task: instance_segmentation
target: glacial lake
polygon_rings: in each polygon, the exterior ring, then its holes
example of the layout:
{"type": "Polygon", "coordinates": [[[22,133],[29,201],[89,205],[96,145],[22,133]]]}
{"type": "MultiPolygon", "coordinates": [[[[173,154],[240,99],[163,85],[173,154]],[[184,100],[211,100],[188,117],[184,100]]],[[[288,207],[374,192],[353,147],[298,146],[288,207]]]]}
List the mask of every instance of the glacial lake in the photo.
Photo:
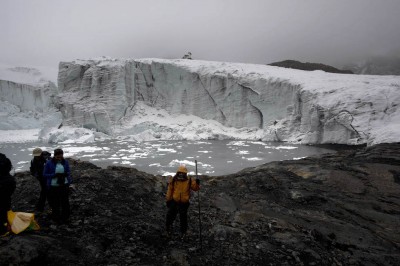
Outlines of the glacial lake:
{"type": "Polygon", "coordinates": [[[88,161],[96,165],[104,168],[110,165],[133,167],[141,171],[157,175],[171,175],[175,173],[178,166],[182,163],[186,165],[190,173],[194,175],[196,159],[198,163],[198,173],[215,176],[235,173],[245,168],[260,165],[268,162],[297,159],[327,153],[336,152],[332,146],[297,145],[284,143],[253,141],[227,140],[185,141],[159,141],[137,142],[118,140],[109,140],[94,143],[74,144],[51,144],[36,142],[14,143],[0,143],[0,152],[5,154],[12,162],[16,172],[28,170],[32,156],[32,151],[36,146],[53,153],[54,148],[63,148],[65,158],[70,157],[84,161],[88,161]]]}

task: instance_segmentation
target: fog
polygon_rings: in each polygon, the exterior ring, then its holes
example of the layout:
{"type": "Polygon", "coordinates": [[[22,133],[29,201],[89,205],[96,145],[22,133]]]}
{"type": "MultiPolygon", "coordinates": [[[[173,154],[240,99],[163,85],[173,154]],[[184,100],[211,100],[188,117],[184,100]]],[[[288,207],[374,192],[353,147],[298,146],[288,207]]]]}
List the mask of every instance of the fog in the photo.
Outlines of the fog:
{"type": "Polygon", "coordinates": [[[339,67],[344,64],[370,56],[391,55],[400,54],[400,0],[394,0],[304,0],[300,1],[286,0],[273,1],[265,0],[144,0],[140,1],[132,0],[0,0],[0,64],[19,66],[44,66],[57,67],[60,61],[106,56],[121,58],[180,58],[189,50],[193,55],[193,59],[264,64],[288,59],[329,64],[339,67]]]}

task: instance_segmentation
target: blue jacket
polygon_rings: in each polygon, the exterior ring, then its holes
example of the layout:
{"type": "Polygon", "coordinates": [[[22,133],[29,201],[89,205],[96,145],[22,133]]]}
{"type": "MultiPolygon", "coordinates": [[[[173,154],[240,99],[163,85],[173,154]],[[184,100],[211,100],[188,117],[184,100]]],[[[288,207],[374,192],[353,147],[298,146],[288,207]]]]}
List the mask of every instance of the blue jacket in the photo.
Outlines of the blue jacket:
{"type": "MultiPolygon", "coordinates": [[[[46,166],[45,164],[43,175],[46,179],[47,183],[47,187],[50,187],[51,185],[52,178],[55,177],[56,164],[57,162],[53,159],[47,161],[46,166]]],[[[64,166],[64,170],[67,177],[68,184],[71,184],[72,182],[72,178],[71,176],[69,164],[67,160],[63,159],[60,163],[64,166]]]]}

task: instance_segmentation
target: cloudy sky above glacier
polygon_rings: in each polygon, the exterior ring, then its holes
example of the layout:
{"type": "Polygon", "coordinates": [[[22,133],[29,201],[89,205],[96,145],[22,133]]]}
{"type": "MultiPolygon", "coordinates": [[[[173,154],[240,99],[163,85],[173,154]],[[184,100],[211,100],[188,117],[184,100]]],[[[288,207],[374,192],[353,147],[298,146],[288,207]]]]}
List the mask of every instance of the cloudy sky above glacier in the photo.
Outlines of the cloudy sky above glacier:
{"type": "Polygon", "coordinates": [[[147,57],[170,58],[180,58],[188,51],[192,52],[194,59],[251,63],[268,63],[288,59],[329,64],[339,67],[346,63],[374,55],[400,54],[400,0],[394,0],[241,0],[64,0],[0,0],[0,64],[28,66],[44,66],[57,67],[59,61],[106,56],[122,58],[143,58],[147,57]]]}

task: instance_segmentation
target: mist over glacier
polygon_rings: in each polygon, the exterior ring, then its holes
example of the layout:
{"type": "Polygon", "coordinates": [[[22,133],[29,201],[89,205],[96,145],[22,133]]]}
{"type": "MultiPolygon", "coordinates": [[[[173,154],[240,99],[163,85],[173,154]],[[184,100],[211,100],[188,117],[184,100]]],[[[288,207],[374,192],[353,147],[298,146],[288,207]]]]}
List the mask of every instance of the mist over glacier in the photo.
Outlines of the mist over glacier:
{"type": "Polygon", "coordinates": [[[17,142],[19,137],[15,134],[11,135],[6,130],[38,130],[32,139],[53,143],[80,142],[91,142],[101,139],[114,138],[139,141],[158,140],[242,139],[251,140],[278,141],[307,144],[337,143],[342,144],[373,144],[399,141],[400,115],[398,107],[400,100],[400,78],[396,76],[347,75],[327,73],[320,71],[308,72],[262,65],[192,60],[138,59],[101,58],[59,63],[58,88],[51,82],[43,82],[43,78],[27,82],[26,76],[38,77],[38,72],[19,69],[20,78],[14,76],[13,81],[7,80],[3,74],[0,88],[1,108],[0,123],[2,142],[17,142]]]}

